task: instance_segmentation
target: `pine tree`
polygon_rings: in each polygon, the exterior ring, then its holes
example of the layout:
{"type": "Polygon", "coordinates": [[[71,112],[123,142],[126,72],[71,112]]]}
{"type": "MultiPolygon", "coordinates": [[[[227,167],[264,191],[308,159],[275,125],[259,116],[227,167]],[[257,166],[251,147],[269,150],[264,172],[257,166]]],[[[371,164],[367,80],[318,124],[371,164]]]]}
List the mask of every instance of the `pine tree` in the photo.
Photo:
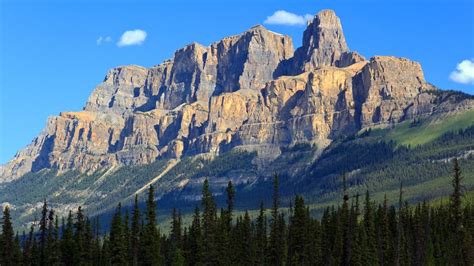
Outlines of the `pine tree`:
{"type": "Polygon", "coordinates": [[[36,242],[34,233],[35,229],[35,224],[33,223],[30,228],[30,230],[27,238],[24,233],[23,235],[23,239],[25,239],[24,243],[23,244],[23,264],[26,265],[33,265],[34,260],[36,255],[35,247],[35,242],[36,242]]]}
{"type": "Polygon", "coordinates": [[[462,198],[461,185],[462,177],[461,172],[457,158],[453,159],[453,174],[452,183],[453,191],[450,197],[450,231],[452,236],[451,239],[450,260],[453,264],[460,265],[464,262],[462,251],[463,251],[462,245],[463,241],[462,223],[463,219],[462,206],[462,198]]]}
{"type": "Polygon", "coordinates": [[[125,215],[123,225],[123,231],[124,251],[125,252],[124,256],[127,263],[131,260],[131,257],[130,256],[132,252],[131,249],[131,235],[130,222],[130,218],[128,209],[125,210],[125,215]]]}
{"type": "Polygon", "coordinates": [[[202,236],[201,221],[200,212],[197,206],[194,211],[192,223],[189,230],[189,246],[188,257],[186,257],[186,261],[191,265],[201,265],[203,261],[202,258],[202,236]]]}
{"type": "Polygon", "coordinates": [[[282,265],[285,261],[286,244],[285,241],[284,218],[283,214],[280,214],[279,209],[280,200],[279,189],[279,180],[277,175],[275,173],[274,177],[273,190],[273,198],[272,217],[270,225],[270,233],[268,251],[268,263],[272,265],[282,265]]]}
{"type": "Polygon", "coordinates": [[[230,263],[230,259],[234,253],[232,249],[231,234],[233,214],[234,204],[235,191],[231,181],[229,181],[226,190],[226,194],[227,198],[226,202],[227,204],[227,208],[221,211],[221,216],[219,222],[219,232],[217,237],[219,256],[219,263],[226,265],[230,263]]]}
{"type": "Polygon", "coordinates": [[[130,254],[131,259],[130,264],[133,265],[138,265],[138,255],[140,247],[140,237],[139,239],[140,233],[140,212],[138,202],[138,195],[135,195],[134,207],[133,209],[131,227],[130,245],[131,255],[130,254]]]}
{"type": "Polygon", "coordinates": [[[209,186],[208,180],[206,179],[203,184],[202,197],[202,205],[203,209],[202,220],[202,252],[203,260],[210,264],[217,264],[217,260],[218,258],[216,252],[217,248],[216,243],[216,225],[217,219],[216,206],[211,192],[209,186]]]}
{"type": "Polygon", "coordinates": [[[121,203],[119,203],[114,214],[111,222],[111,226],[109,238],[109,248],[110,260],[112,264],[117,265],[124,265],[126,262],[126,253],[124,233],[124,226],[122,222],[121,203]]]}
{"type": "Polygon", "coordinates": [[[59,234],[57,226],[57,216],[55,220],[54,212],[52,209],[49,211],[48,220],[48,224],[46,244],[46,252],[45,250],[48,265],[58,265],[60,261],[59,250],[59,246],[58,242],[59,234]]]}
{"type": "Polygon", "coordinates": [[[264,206],[263,202],[260,203],[260,208],[259,215],[257,218],[256,224],[255,243],[256,248],[255,261],[255,265],[263,265],[265,264],[265,260],[267,247],[267,223],[264,206]]]}
{"type": "Polygon", "coordinates": [[[385,194],[383,206],[379,205],[376,215],[376,225],[378,252],[379,261],[381,265],[390,265],[393,263],[390,259],[388,255],[390,252],[390,233],[388,215],[388,211],[387,198],[385,194]]]}
{"type": "Polygon", "coordinates": [[[451,217],[452,229],[455,233],[459,232],[460,228],[462,224],[462,206],[461,208],[462,200],[461,183],[462,179],[461,172],[457,158],[455,158],[453,162],[453,173],[454,171],[452,182],[453,191],[450,197],[450,203],[451,217]]]}
{"type": "Polygon", "coordinates": [[[85,216],[82,210],[82,206],[79,206],[77,211],[76,214],[76,220],[74,224],[74,234],[73,240],[74,238],[75,252],[74,261],[75,263],[80,265],[85,263],[85,245],[84,241],[85,237],[85,216]]]}
{"type": "Polygon", "coordinates": [[[13,262],[14,258],[13,257],[15,250],[14,235],[9,208],[8,206],[5,206],[3,210],[2,228],[1,241],[1,251],[2,256],[0,261],[2,265],[14,265],[13,262]]]}
{"type": "Polygon", "coordinates": [[[359,194],[355,194],[355,201],[352,205],[351,210],[351,217],[352,239],[352,249],[350,261],[350,265],[356,265],[354,266],[364,265],[362,259],[365,252],[364,248],[365,242],[365,236],[364,231],[359,222],[358,223],[360,213],[359,198],[359,194]]]}
{"type": "Polygon", "coordinates": [[[101,254],[100,258],[100,262],[99,265],[111,265],[111,261],[110,260],[111,256],[110,251],[110,245],[109,238],[106,236],[104,236],[103,241],[102,248],[100,254],[101,254]]]}
{"type": "Polygon", "coordinates": [[[321,262],[322,265],[335,265],[333,261],[331,256],[333,248],[334,236],[332,229],[333,224],[332,223],[332,219],[329,206],[324,210],[323,215],[321,220],[322,232],[321,240],[322,246],[322,254],[324,254],[323,258],[321,262]]]}
{"type": "Polygon", "coordinates": [[[400,216],[401,210],[402,210],[403,196],[403,183],[400,178],[399,198],[398,207],[399,211],[398,212],[396,234],[396,240],[395,252],[394,256],[395,256],[394,264],[395,266],[399,266],[400,265],[401,257],[401,244],[403,224],[401,223],[403,222],[400,216]]]}
{"type": "Polygon", "coordinates": [[[83,247],[84,249],[82,257],[83,257],[84,264],[91,265],[92,265],[93,261],[93,257],[94,251],[93,252],[94,246],[94,235],[92,227],[92,223],[88,217],[86,217],[85,222],[84,238],[83,247]]]}
{"type": "Polygon", "coordinates": [[[373,204],[370,199],[369,193],[367,190],[366,195],[364,209],[364,219],[363,230],[365,230],[365,234],[367,251],[363,259],[363,263],[370,265],[376,265],[380,262],[378,261],[377,246],[377,242],[375,222],[375,216],[373,206],[373,204]]]}
{"type": "Polygon", "coordinates": [[[333,236],[332,241],[332,261],[335,265],[339,265],[342,264],[343,252],[344,245],[343,232],[342,219],[341,215],[342,211],[339,207],[336,211],[333,207],[331,213],[331,222],[330,231],[333,236]]]}
{"type": "MultiPolygon", "coordinates": [[[[309,240],[308,246],[306,250],[306,256],[310,265],[322,265],[322,233],[320,221],[309,219],[310,227],[307,232],[309,240]]],[[[306,207],[307,217],[310,217],[309,207],[306,207]]]]}
{"type": "Polygon", "coordinates": [[[142,250],[140,259],[141,263],[148,265],[160,265],[161,261],[160,238],[160,234],[156,226],[156,204],[154,198],[154,186],[150,185],[148,194],[148,198],[146,204],[146,214],[145,212],[146,223],[144,226],[141,241],[141,246],[142,250]]]}
{"type": "Polygon", "coordinates": [[[171,233],[170,238],[173,249],[181,249],[182,247],[182,221],[181,214],[175,209],[177,208],[173,208],[172,215],[171,233]]]}
{"type": "MultiPolygon", "coordinates": [[[[12,260],[12,264],[10,265],[20,265],[22,262],[22,254],[20,240],[18,233],[17,233],[14,240],[13,247],[12,260]]],[[[9,264],[4,264],[7,265],[9,264]]]]}
{"type": "Polygon", "coordinates": [[[172,263],[170,264],[173,266],[182,266],[186,265],[184,256],[182,255],[181,248],[180,250],[179,248],[175,250],[172,263]]]}
{"type": "Polygon", "coordinates": [[[38,241],[36,236],[34,236],[32,237],[31,246],[31,264],[34,265],[39,265],[40,258],[41,254],[40,253],[38,241]]]}
{"type": "Polygon", "coordinates": [[[344,174],[342,178],[343,178],[343,203],[341,211],[341,221],[343,240],[343,249],[341,261],[342,261],[342,265],[349,265],[351,260],[352,250],[352,220],[350,215],[349,206],[349,196],[347,192],[346,181],[346,174],[344,174]]]}
{"type": "Polygon", "coordinates": [[[308,214],[306,208],[304,204],[304,199],[300,196],[295,196],[295,206],[293,215],[290,218],[290,222],[288,232],[289,236],[288,245],[288,258],[287,265],[310,265],[307,249],[310,248],[308,244],[310,240],[309,238],[308,229],[310,227],[308,214]]]}
{"type": "Polygon", "coordinates": [[[40,253],[40,262],[39,260],[40,265],[45,265],[46,263],[49,259],[47,256],[46,247],[47,236],[48,232],[47,233],[48,221],[48,212],[46,200],[44,200],[43,206],[42,208],[40,224],[39,223],[40,237],[39,247],[40,253]]]}
{"type": "Polygon", "coordinates": [[[61,261],[63,265],[73,265],[75,261],[76,254],[76,250],[74,236],[74,225],[71,211],[69,211],[66,224],[65,223],[63,218],[62,226],[61,251],[61,261]]]}
{"type": "Polygon", "coordinates": [[[93,231],[94,235],[93,242],[92,257],[92,261],[93,265],[100,265],[101,259],[101,252],[102,246],[101,239],[100,224],[99,217],[97,216],[94,221],[93,226],[93,231]]]}

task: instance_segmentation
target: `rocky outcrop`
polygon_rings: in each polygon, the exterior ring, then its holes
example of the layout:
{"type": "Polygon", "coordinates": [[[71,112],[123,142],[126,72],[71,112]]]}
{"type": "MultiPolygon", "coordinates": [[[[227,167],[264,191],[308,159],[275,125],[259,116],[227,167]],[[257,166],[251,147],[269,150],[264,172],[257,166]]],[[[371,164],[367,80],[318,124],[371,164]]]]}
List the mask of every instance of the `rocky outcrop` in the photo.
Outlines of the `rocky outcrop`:
{"type": "Polygon", "coordinates": [[[403,58],[377,56],[370,59],[370,62],[359,72],[355,78],[356,86],[355,94],[356,100],[360,104],[359,108],[361,127],[366,127],[374,124],[387,123],[395,123],[399,122],[405,118],[405,109],[412,104],[417,95],[426,91],[436,89],[425,81],[423,73],[420,64],[403,58]]]}
{"type": "Polygon", "coordinates": [[[262,26],[258,25],[241,34],[225,38],[207,47],[194,43],[176,51],[172,60],[167,61],[148,70],[142,67],[134,66],[119,67],[109,71],[103,83],[96,88],[87,102],[85,110],[92,111],[112,111],[118,113],[123,113],[137,111],[148,111],[156,108],[170,110],[175,108],[184,103],[200,102],[207,103],[211,96],[226,92],[231,92],[243,89],[262,89],[268,81],[272,80],[276,69],[282,61],[290,59],[293,55],[293,45],[290,37],[269,31],[262,26]]]}
{"type": "Polygon", "coordinates": [[[310,71],[319,67],[326,66],[333,66],[344,67],[365,60],[362,56],[355,52],[350,52],[343,33],[340,20],[332,10],[323,10],[317,14],[313,20],[308,23],[308,26],[303,35],[303,46],[297,49],[287,72],[294,74],[310,71]]]}
{"type": "Polygon", "coordinates": [[[456,94],[437,93],[436,88],[425,81],[420,64],[403,58],[376,56],[367,61],[364,57],[348,48],[339,19],[332,10],[324,10],[317,14],[304,33],[302,46],[294,52],[290,37],[269,31],[261,26],[256,26],[241,34],[225,38],[207,47],[194,43],[176,51],[172,59],[154,67],[122,66],[110,70],[88,99],[83,111],[62,113],[49,119],[43,132],[1,169],[0,182],[7,182],[29,172],[35,172],[46,168],[61,171],[73,169],[88,173],[113,166],[147,164],[159,158],[178,158],[206,153],[218,154],[237,147],[257,151],[262,162],[277,157],[281,148],[301,143],[315,143],[321,150],[334,139],[376,125],[391,125],[411,118],[468,109],[474,107],[474,99],[456,94]]]}

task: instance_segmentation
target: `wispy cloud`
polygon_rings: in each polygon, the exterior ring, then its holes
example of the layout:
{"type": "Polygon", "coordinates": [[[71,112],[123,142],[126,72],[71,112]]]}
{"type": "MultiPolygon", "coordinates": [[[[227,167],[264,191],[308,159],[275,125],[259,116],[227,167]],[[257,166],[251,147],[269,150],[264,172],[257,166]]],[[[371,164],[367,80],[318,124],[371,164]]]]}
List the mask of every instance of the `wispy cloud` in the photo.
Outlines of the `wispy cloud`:
{"type": "Polygon", "coordinates": [[[134,30],[129,30],[124,32],[121,37],[118,43],[117,42],[117,46],[122,47],[126,46],[139,45],[143,44],[147,36],[147,34],[145,31],[138,29],[134,30]]]}
{"type": "Polygon", "coordinates": [[[452,71],[450,75],[450,79],[456,82],[464,84],[474,84],[474,59],[469,60],[468,58],[457,65],[456,70],[452,71]]]}
{"type": "Polygon", "coordinates": [[[112,38],[110,36],[106,36],[106,37],[101,36],[97,39],[96,44],[98,45],[102,45],[103,43],[107,43],[112,41],[112,38]]]}
{"type": "Polygon", "coordinates": [[[296,26],[305,25],[307,21],[312,19],[313,17],[312,15],[308,14],[303,15],[299,15],[285,11],[286,10],[279,10],[275,12],[270,16],[268,16],[264,22],[265,24],[280,25],[296,26]]]}

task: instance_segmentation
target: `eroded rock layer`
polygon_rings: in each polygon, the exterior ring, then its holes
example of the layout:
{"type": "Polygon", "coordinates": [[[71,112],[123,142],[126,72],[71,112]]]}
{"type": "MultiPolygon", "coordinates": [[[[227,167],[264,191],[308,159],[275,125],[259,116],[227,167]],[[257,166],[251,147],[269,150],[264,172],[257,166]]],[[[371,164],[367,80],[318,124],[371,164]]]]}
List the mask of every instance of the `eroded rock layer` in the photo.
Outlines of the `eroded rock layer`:
{"type": "Polygon", "coordinates": [[[440,99],[433,86],[425,81],[420,64],[403,58],[376,56],[368,60],[348,48],[339,19],[332,10],[325,10],[314,16],[304,33],[302,46],[294,52],[291,38],[267,30],[261,26],[256,26],[241,34],[225,38],[207,47],[194,43],[176,51],[172,59],[151,68],[130,65],[111,69],[89,97],[83,111],[62,113],[49,119],[43,132],[1,169],[0,182],[10,181],[26,173],[47,168],[62,171],[73,169],[89,173],[108,167],[124,165],[147,164],[159,158],[178,158],[204,153],[221,153],[236,147],[257,151],[260,157],[270,159],[278,156],[279,148],[305,142],[311,142],[322,148],[339,136],[353,134],[362,129],[376,125],[389,125],[420,116],[472,108],[474,101],[463,98],[440,99]]]}

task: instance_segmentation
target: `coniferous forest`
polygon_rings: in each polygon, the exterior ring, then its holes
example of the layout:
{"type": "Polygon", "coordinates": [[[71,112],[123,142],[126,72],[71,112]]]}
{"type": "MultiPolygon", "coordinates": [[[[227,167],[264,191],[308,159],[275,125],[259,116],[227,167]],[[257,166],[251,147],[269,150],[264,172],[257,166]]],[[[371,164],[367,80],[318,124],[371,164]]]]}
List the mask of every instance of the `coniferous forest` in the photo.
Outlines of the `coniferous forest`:
{"type": "Polygon", "coordinates": [[[153,185],[149,188],[145,211],[139,208],[137,197],[130,213],[118,204],[110,224],[108,233],[102,235],[98,219],[89,219],[81,208],[64,218],[59,218],[51,208],[44,202],[39,222],[32,225],[30,231],[21,235],[14,232],[8,206],[3,209],[2,230],[0,237],[1,265],[474,265],[474,203],[463,204],[462,174],[458,164],[454,159],[452,179],[452,190],[449,203],[433,206],[425,202],[412,206],[404,201],[402,184],[398,204],[389,206],[386,199],[380,203],[373,202],[368,192],[364,195],[350,195],[344,187],[341,194],[342,202],[340,206],[327,208],[321,219],[312,218],[302,196],[295,196],[294,202],[287,213],[280,208],[278,176],[274,178],[273,204],[269,210],[261,204],[258,216],[252,219],[248,212],[237,217],[234,213],[235,191],[230,181],[226,189],[227,203],[225,207],[218,209],[212,195],[207,180],[203,183],[201,205],[196,207],[189,226],[184,226],[179,210],[173,209],[170,234],[163,234],[157,226],[157,211],[153,185]]]}

